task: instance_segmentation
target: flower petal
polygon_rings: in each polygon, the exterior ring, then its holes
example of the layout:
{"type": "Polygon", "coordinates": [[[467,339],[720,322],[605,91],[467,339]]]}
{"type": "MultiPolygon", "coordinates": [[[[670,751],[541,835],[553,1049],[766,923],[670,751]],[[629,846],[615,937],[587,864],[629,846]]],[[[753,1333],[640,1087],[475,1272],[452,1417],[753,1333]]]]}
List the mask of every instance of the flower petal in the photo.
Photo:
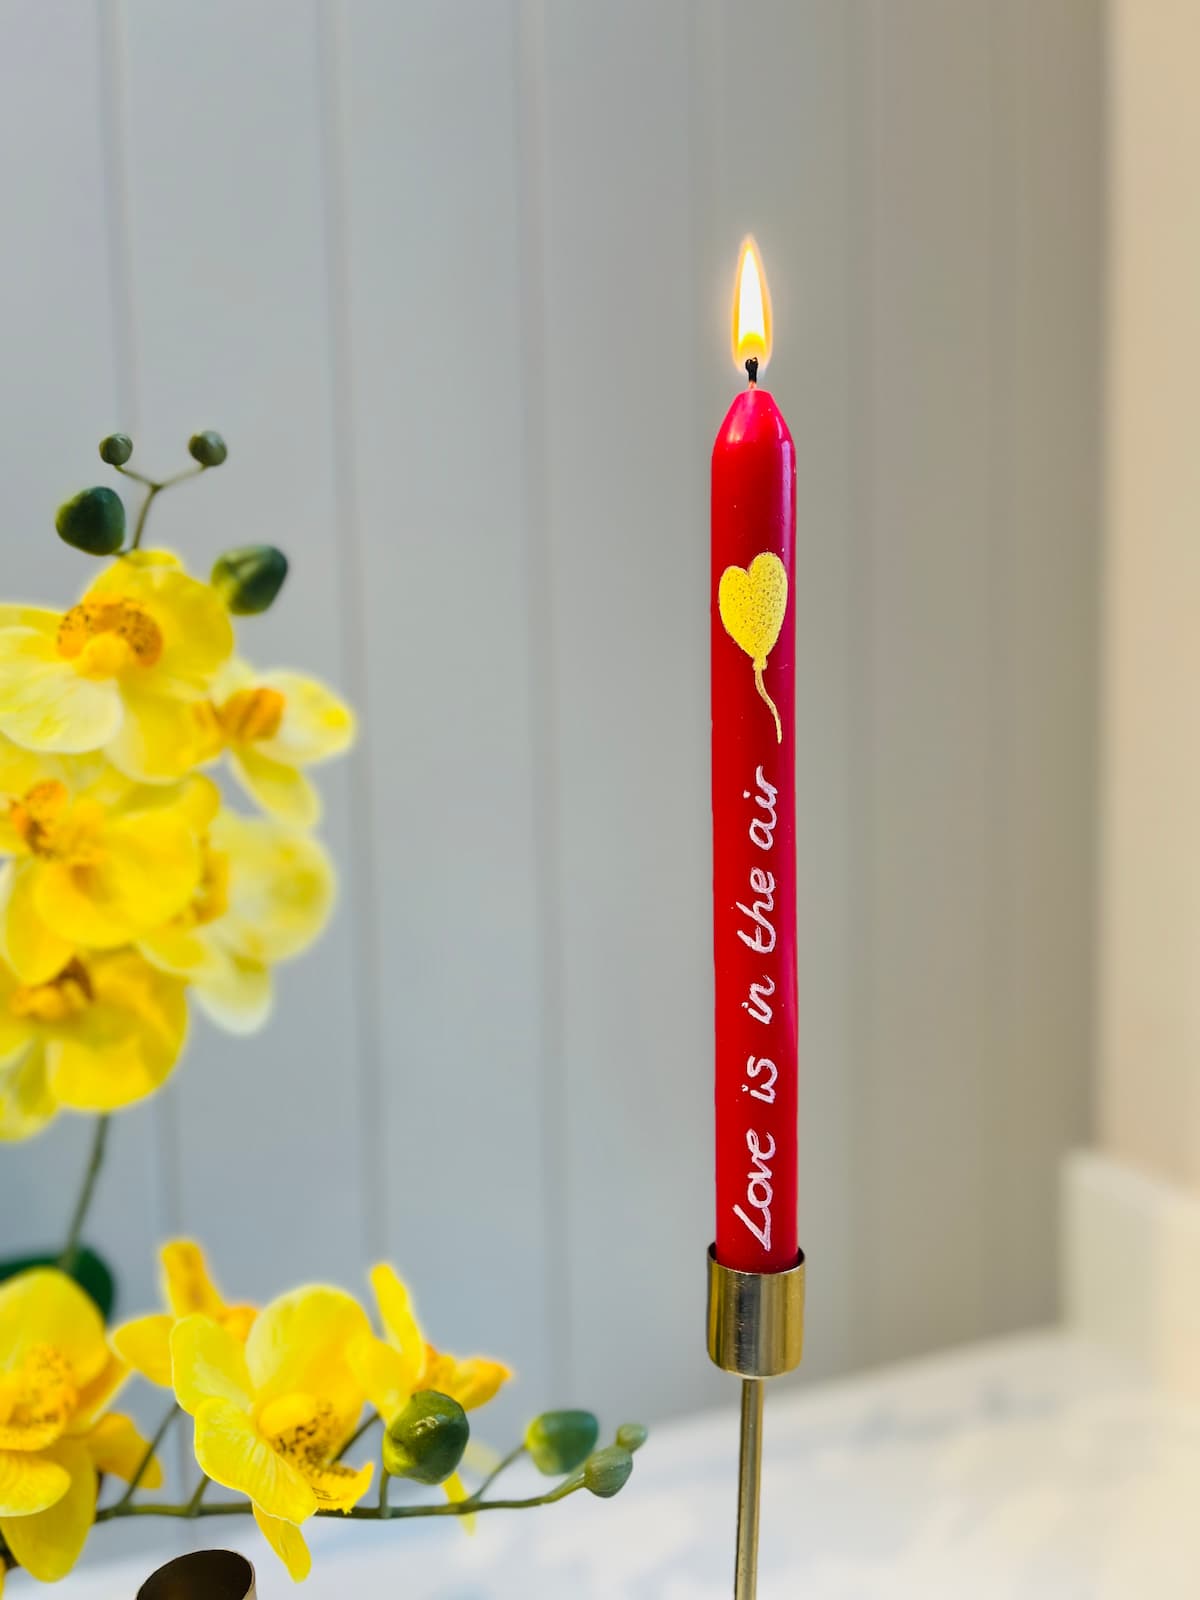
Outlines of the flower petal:
{"type": "Polygon", "coordinates": [[[39,1133],[58,1111],[58,1102],[49,1087],[44,1046],[38,1041],[23,1055],[0,1070],[0,1141],[12,1142],[26,1139],[39,1133]]]}
{"type": "Polygon", "coordinates": [[[436,1353],[427,1365],[423,1380],[426,1385],[456,1400],[467,1411],[475,1409],[489,1402],[512,1376],[512,1370],[500,1362],[480,1357],[461,1359],[436,1353]]]}
{"type": "Polygon", "coordinates": [[[13,1367],[29,1351],[40,1346],[50,1346],[69,1361],[77,1387],[87,1385],[102,1372],[110,1360],[102,1319],[94,1302],[70,1277],[55,1268],[35,1268],[0,1284],[0,1371],[13,1367]]]}
{"type": "Polygon", "coordinates": [[[288,766],[304,766],[330,759],[347,749],[355,737],[355,716],[350,707],[318,680],[292,671],[280,670],[261,675],[257,682],[284,695],[284,711],[278,730],[273,736],[258,743],[256,748],[269,758],[288,766]]]}
{"type": "MultiPolygon", "coordinates": [[[[441,1485],[449,1503],[461,1503],[470,1497],[470,1493],[457,1471],[441,1485]]],[[[469,1536],[473,1536],[477,1530],[477,1516],[474,1512],[462,1514],[458,1519],[465,1533],[469,1536]]]]}
{"type": "Polygon", "coordinates": [[[235,1404],[213,1399],[200,1406],[195,1419],[195,1456],[202,1470],[222,1486],[245,1494],[268,1514],[295,1523],[303,1522],[316,1510],[316,1494],[295,1468],[261,1436],[249,1415],[235,1404]]]}
{"type": "Polygon", "coordinates": [[[302,1533],[294,1524],[280,1518],[269,1516],[256,1505],[253,1509],[254,1517],[260,1531],[275,1553],[283,1562],[291,1578],[296,1582],[305,1580],[311,1571],[312,1558],[302,1533]]]}
{"type": "Polygon", "coordinates": [[[156,678],[168,684],[173,694],[201,695],[233,650],[234,633],[226,608],[213,588],[189,576],[168,552],[145,552],[150,559],[132,560],[126,557],[107,568],[88,591],[89,597],[125,598],[145,609],[153,618],[162,635],[162,653],[152,671],[156,678]]]}
{"type": "Polygon", "coordinates": [[[85,1432],[93,1425],[100,1412],[107,1407],[129,1378],[131,1367],[117,1355],[110,1352],[106,1365],[97,1376],[79,1390],[75,1409],[68,1432],[73,1434],[85,1432]]]}
{"type": "MultiPolygon", "coordinates": [[[[36,915],[64,942],[91,948],[114,948],[169,921],[185,908],[200,881],[202,859],[199,845],[188,818],[167,808],[133,813],[109,821],[103,828],[95,864],[53,863],[27,874],[35,879],[32,897],[36,915]]],[[[19,962],[11,962],[24,977],[19,962]]],[[[61,969],[62,961],[47,976],[61,969]]]]}
{"type": "Polygon", "coordinates": [[[248,1036],[260,1030],[269,1020],[273,1007],[273,980],[269,967],[226,954],[219,967],[210,967],[193,977],[193,990],[197,1003],[213,1023],[227,1032],[241,1036],[248,1036]]]}
{"type": "Polygon", "coordinates": [[[273,760],[251,746],[241,745],[231,752],[231,765],[235,776],[249,795],[267,812],[281,820],[302,827],[313,827],[320,819],[322,809],[319,793],[305,775],[296,768],[273,760]]]}
{"type": "Polygon", "coordinates": [[[47,1049],[50,1089],[62,1104],[76,1110],[101,1112],[122,1108],[154,1092],[170,1074],[185,1041],[188,1022],[185,986],[180,980],[159,972],[132,950],[95,958],[88,967],[95,999],[59,1031],[47,1049]]]}
{"type": "Polygon", "coordinates": [[[202,1248],[193,1240],[182,1238],[169,1241],[161,1247],[160,1258],[163,1296],[177,1318],[200,1312],[215,1319],[225,1310],[225,1304],[211,1277],[202,1248]]]}
{"type": "Polygon", "coordinates": [[[407,1287],[389,1264],[379,1263],[371,1270],[370,1279],[383,1325],[389,1340],[412,1362],[416,1364],[418,1377],[425,1363],[425,1339],[415,1315],[407,1287]]]}
{"type": "Polygon", "coordinates": [[[418,1373],[411,1362],[394,1347],[370,1334],[354,1341],[347,1352],[350,1366],[372,1406],[387,1423],[399,1413],[412,1397],[418,1373]]]}
{"type": "Polygon", "coordinates": [[[94,1519],[97,1494],[97,1475],[88,1451],[80,1441],[63,1439],[43,1453],[69,1475],[69,1483],[65,1493],[48,1508],[27,1516],[0,1516],[0,1531],[18,1563],[40,1582],[56,1582],[71,1571],[82,1551],[94,1519]]]}
{"type": "MultiPolygon", "coordinates": [[[[100,1419],[82,1439],[98,1472],[117,1476],[127,1483],[132,1482],[145,1458],[149,1443],[141,1434],[130,1417],[111,1412],[100,1419]]],[[[161,1488],[164,1478],[161,1463],[152,1456],[140,1479],[140,1486],[150,1489],[161,1488]]]]}
{"type": "Polygon", "coordinates": [[[0,730],[15,743],[31,749],[74,754],[97,749],[114,739],[125,715],[115,682],[92,680],[77,673],[71,663],[59,657],[54,638],[34,629],[18,627],[0,629],[0,730]]]}
{"type": "Polygon", "coordinates": [[[52,1505],[66,1493],[70,1483],[70,1476],[65,1468],[45,1454],[0,1449],[0,1518],[21,1517],[44,1510],[52,1505]]]}
{"type": "Polygon", "coordinates": [[[172,1368],[170,1338],[175,1319],[170,1314],[151,1314],[128,1322],[114,1330],[111,1336],[113,1346],[124,1360],[145,1379],[161,1387],[170,1389],[172,1385],[172,1368]]]}
{"type": "Polygon", "coordinates": [[[115,767],[129,778],[146,783],[170,782],[186,776],[192,769],[215,758],[220,748],[220,736],[212,710],[206,701],[185,700],[154,692],[150,688],[124,683],[122,689],[125,716],[105,745],[105,752],[115,767]]]}
{"type": "Polygon", "coordinates": [[[309,833],[268,818],[242,816],[225,810],[214,822],[211,832],[212,847],[229,862],[229,904],[219,926],[221,941],[240,956],[259,963],[273,963],[295,956],[315,939],[328,919],[334,897],[335,879],[332,864],[324,848],[309,833]]]}
{"type": "Polygon", "coordinates": [[[242,1344],[226,1329],[207,1316],[197,1314],[186,1317],[176,1323],[170,1338],[173,1380],[176,1396],[182,1408],[195,1416],[205,1403],[218,1400],[248,1413],[253,1404],[254,1391],[242,1344]]]}
{"type": "Polygon", "coordinates": [[[360,1413],[365,1390],[350,1369],[347,1353],[354,1341],[371,1331],[364,1309],[346,1292],[325,1286],[311,1286],[278,1297],[261,1311],[245,1342],[246,1361],[260,1407],[278,1397],[298,1392],[316,1395],[331,1403],[338,1418],[350,1426],[360,1413]]]}
{"type": "Polygon", "coordinates": [[[36,896],[39,883],[45,876],[41,863],[22,861],[8,863],[0,876],[0,943],[4,957],[24,984],[35,985],[46,983],[62,971],[72,956],[74,948],[71,938],[65,938],[45,921],[37,907],[36,896]]]}

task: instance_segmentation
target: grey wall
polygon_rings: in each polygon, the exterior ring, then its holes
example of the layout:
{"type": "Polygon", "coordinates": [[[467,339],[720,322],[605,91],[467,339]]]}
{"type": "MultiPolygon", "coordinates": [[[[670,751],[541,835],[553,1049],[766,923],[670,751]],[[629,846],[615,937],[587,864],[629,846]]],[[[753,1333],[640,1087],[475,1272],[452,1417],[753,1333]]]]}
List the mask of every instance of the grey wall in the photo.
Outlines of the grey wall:
{"type": "MultiPolygon", "coordinates": [[[[756,231],[774,290],[777,348],[769,378],[798,439],[803,1225],[811,1263],[808,1373],[818,1375],[1049,1317],[1053,1307],[1054,1164],[1086,1132],[1089,1047],[1100,253],[1102,6],[1085,0],[527,0],[210,0],[203,8],[144,0],[5,0],[0,80],[0,388],[6,593],[60,601],[80,582],[80,558],[56,546],[49,517],[63,494],[97,475],[95,440],[121,424],[149,463],[171,464],[194,426],[219,426],[232,443],[228,467],[156,509],[157,535],[204,565],[228,543],[274,539],[295,563],[284,604],[252,630],[250,654],[324,672],[359,703],[366,735],[353,760],[328,774],[328,829],[345,878],[337,922],[318,952],[285,974],[277,1022],[249,1044],[202,1030],[168,1091],[120,1120],[93,1234],[120,1262],[127,1310],[153,1299],[152,1241],[175,1228],[202,1236],[229,1288],[261,1296],[315,1275],[359,1285],[364,1263],[387,1251],[412,1278],[434,1337],[510,1356],[525,1376],[510,1415],[562,1398],[654,1417],[727,1393],[702,1358],[703,1251],[710,1236],[706,586],[707,449],[737,380],[728,358],[728,289],[741,233],[756,231]]],[[[0,1246],[52,1240],[62,1231],[86,1130],[66,1123],[33,1145],[0,1152],[0,1246]]]]}

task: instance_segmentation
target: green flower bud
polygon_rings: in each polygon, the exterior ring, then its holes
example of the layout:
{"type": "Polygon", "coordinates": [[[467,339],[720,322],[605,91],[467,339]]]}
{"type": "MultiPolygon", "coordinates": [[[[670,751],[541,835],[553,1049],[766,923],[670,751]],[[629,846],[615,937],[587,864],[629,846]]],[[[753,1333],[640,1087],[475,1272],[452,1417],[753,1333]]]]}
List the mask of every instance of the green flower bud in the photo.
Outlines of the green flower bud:
{"type": "Polygon", "coordinates": [[[632,1455],[625,1449],[615,1445],[599,1450],[590,1456],[584,1466],[584,1487],[600,1498],[612,1498],[623,1488],[633,1469],[632,1455]]]}
{"type": "Polygon", "coordinates": [[[219,557],[212,570],[211,581],[232,613],[239,615],[259,614],[268,610],[280,591],[288,572],[288,560],[282,551],[272,545],[254,545],[229,550],[219,557]]]}
{"type": "Polygon", "coordinates": [[[648,1436],[648,1429],[640,1423],[626,1423],[619,1427],[616,1434],[616,1444],[631,1454],[636,1453],[644,1444],[648,1436]]]}
{"type": "Polygon", "coordinates": [[[382,1453],[383,1466],[391,1476],[411,1479],[423,1484],[438,1485],[450,1477],[460,1464],[469,1439],[469,1423],[462,1405],[449,1397],[431,1390],[418,1393],[389,1425],[383,1438],[382,1453]]]}
{"type": "Polygon", "coordinates": [[[106,463],[115,466],[123,466],[130,459],[133,449],[132,439],[122,433],[114,433],[104,438],[99,444],[99,454],[106,463]]]}
{"type": "Polygon", "coordinates": [[[217,467],[227,459],[227,446],[221,435],[213,430],[206,430],[192,436],[188,444],[189,454],[203,467],[217,467]]]}
{"type": "Polygon", "coordinates": [[[525,1447],[538,1470],[549,1477],[570,1473],[583,1463],[595,1447],[599,1431],[598,1419],[590,1412],[582,1410],[563,1410],[544,1413],[529,1422],[524,1439],[525,1447]]]}
{"type": "Polygon", "coordinates": [[[125,510],[121,498],[109,487],[94,487],[83,491],[59,507],[55,521],[56,530],[65,543],[93,555],[102,556],[112,555],[120,549],[125,535],[125,510]]]}

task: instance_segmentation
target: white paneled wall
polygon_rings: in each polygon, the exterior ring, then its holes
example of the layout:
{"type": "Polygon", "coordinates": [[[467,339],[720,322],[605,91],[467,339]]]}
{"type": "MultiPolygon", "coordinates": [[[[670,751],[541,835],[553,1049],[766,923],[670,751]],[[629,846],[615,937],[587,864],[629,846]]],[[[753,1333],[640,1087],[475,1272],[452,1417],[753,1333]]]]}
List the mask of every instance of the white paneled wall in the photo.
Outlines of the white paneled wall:
{"type": "MultiPolygon", "coordinates": [[[[92,1235],[119,1263],[127,1310],[153,1296],[152,1239],[178,1227],[203,1236],[230,1289],[261,1296],[308,1276],[361,1284],[364,1265],[386,1252],[412,1276],[434,1337],[509,1355],[525,1376],[508,1418],[558,1399],[656,1416],[722,1393],[702,1354],[703,1252],[709,1237],[710,1024],[705,573],[707,450],[736,380],[727,354],[728,285],[741,233],[756,230],[774,287],[778,345],[770,378],[798,437],[804,1240],[812,1262],[809,1372],[820,1373],[1045,1317],[1053,1307],[1053,1174],[1058,1153],[1086,1132],[1095,632],[1101,16],[1087,0],[225,0],[1,0],[0,121],[6,248],[0,262],[0,417],[6,500],[5,593],[62,599],[82,574],[50,530],[55,504],[101,471],[94,442],[123,425],[148,463],[170,466],[195,426],[218,426],[231,442],[229,465],[155,508],[156,533],[203,567],[226,545],[265,538],[288,548],[294,572],[277,611],[243,629],[252,659],[313,667],[346,689],[364,712],[361,748],[327,776],[327,828],[344,873],[338,920],[317,953],[288,971],[270,1033],[245,1043],[200,1027],[183,1069],[155,1104],[122,1116],[92,1235]]],[[[60,1233],[85,1130],[71,1123],[0,1157],[4,1249],[60,1233]]]]}

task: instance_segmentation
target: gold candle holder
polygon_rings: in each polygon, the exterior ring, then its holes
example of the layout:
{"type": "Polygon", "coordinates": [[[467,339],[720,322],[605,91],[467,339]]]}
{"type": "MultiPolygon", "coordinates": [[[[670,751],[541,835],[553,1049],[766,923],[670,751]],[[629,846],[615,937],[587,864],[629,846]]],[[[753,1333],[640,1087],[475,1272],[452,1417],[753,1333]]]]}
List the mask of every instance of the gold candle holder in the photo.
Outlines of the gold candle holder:
{"type": "Polygon", "coordinates": [[[138,1591],[137,1600],[255,1600],[256,1593],[254,1568],[246,1558],[234,1552],[221,1550],[209,1550],[184,1555],[170,1562],[151,1575],[138,1591]]]}
{"type": "Polygon", "coordinates": [[[742,1378],[734,1600],[754,1600],[757,1592],[757,1562],[761,1493],[763,1381],[796,1369],[803,1355],[805,1263],[803,1251],[792,1268],[770,1274],[744,1273],[720,1265],[713,1245],[708,1252],[707,1344],[710,1358],[719,1368],[742,1378]]]}

